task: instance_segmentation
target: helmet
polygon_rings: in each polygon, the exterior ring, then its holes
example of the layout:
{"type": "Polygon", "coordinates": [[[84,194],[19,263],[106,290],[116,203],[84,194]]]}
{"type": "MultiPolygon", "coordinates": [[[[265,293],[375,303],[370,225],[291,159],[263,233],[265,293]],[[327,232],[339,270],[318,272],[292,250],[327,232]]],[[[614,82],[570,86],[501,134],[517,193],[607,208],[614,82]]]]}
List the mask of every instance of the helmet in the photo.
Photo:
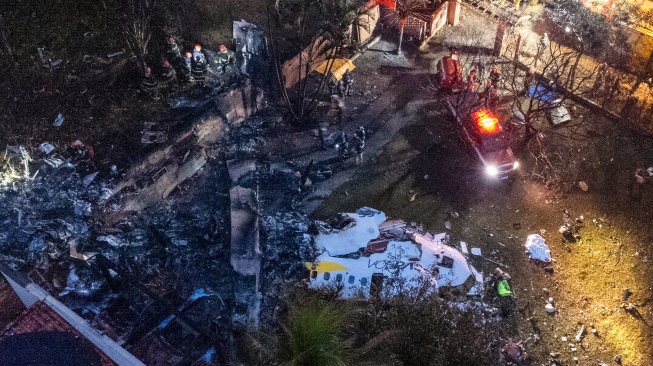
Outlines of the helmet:
{"type": "Polygon", "coordinates": [[[191,57],[192,56],[191,52],[185,52],[185,56],[187,57],[191,57]]]}
{"type": "Polygon", "coordinates": [[[164,67],[169,67],[170,65],[169,61],[167,60],[165,60],[163,64],[164,67]]]}
{"type": "Polygon", "coordinates": [[[220,51],[226,51],[227,49],[225,45],[223,44],[219,46],[220,51]]]}
{"type": "Polygon", "coordinates": [[[202,48],[200,44],[196,44],[194,48],[196,51],[201,51],[202,48]]]}
{"type": "Polygon", "coordinates": [[[498,71],[498,67],[496,66],[494,66],[492,70],[494,71],[498,71]]]}

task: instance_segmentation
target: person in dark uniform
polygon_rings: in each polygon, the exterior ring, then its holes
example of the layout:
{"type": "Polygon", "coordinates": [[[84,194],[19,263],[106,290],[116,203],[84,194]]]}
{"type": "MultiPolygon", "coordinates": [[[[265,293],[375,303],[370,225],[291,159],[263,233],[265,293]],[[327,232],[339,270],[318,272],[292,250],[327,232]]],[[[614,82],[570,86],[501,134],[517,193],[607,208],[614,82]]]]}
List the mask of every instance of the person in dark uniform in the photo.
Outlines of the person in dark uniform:
{"type": "Polygon", "coordinates": [[[351,96],[352,84],[353,86],[354,79],[352,73],[348,70],[347,69],[343,75],[342,80],[344,87],[343,96],[348,97],[346,96],[351,96]]]}
{"type": "Polygon", "coordinates": [[[363,161],[363,153],[365,145],[366,139],[366,132],[364,126],[360,126],[357,130],[354,135],[354,145],[356,152],[356,165],[360,165],[363,161]]]}
{"type": "Polygon", "coordinates": [[[195,81],[199,83],[203,86],[205,81],[207,66],[205,59],[203,60],[200,56],[196,56],[195,61],[192,65],[192,75],[195,81]]]}

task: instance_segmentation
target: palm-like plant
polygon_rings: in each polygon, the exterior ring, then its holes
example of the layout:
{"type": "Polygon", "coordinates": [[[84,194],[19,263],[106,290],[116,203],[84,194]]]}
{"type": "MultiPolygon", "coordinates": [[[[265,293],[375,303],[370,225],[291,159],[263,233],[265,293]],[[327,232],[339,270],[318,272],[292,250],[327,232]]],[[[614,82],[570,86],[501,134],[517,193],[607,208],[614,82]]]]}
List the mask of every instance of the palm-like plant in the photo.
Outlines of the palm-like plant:
{"type": "Polygon", "coordinates": [[[312,299],[306,303],[291,308],[288,317],[287,325],[282,328],[283,333],[277,356],[279,364],[287,366],[328,366],[347,365],[351,364],[351,348],[349,343],[344,337],[344,330],[348,314],[343,305],[333,301],[327,302],[312,299]]]}

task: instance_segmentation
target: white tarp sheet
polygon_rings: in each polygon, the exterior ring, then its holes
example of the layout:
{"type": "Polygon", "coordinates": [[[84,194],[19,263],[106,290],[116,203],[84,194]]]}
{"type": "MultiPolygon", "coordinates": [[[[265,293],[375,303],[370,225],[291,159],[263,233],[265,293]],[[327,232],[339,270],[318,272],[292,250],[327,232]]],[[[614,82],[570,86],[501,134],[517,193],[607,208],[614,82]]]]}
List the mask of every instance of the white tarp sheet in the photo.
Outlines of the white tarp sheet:
{"type": "Polygon", "coordinates": [[[545,262],[551,262],[551,257],[550,250],[543,237],[537,234],[532,234],[527,237],[526,245],[525,243],[527,253],[528,251],[530,255],[529,259],[539,260],[545,262]]]}

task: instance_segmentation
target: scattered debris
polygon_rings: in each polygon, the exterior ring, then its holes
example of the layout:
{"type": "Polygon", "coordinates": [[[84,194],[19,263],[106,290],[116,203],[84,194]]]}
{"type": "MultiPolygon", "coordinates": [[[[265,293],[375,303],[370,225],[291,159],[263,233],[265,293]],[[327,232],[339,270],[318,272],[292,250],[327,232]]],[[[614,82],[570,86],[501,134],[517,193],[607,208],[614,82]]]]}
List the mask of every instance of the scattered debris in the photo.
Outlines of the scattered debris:
{"type": "Polygon", "coordinates": [[[582,325],[575,337],[576,342],[581,342],[582,338],[584,337],[585,331],[585,325],[582,325]]]}
{"type": "Polygon", "coordinates": [[[550,250],[543,237],[537,234],[532,234],[527,237],[526,245],[526,250],[529,254],[529,259],[537,260],[548,263],[552,261],[550,250]]]}
{"type": "Polygon", "coordinates": [[[62,125],[65,119],[62,113],[58,113],[58,114],[54,121],[53,126],[58,127],[62,125]]]}
{"type": "Polygon", "coordinates": [[[86,186],[90,185],[95,178],[98,174],[99,172],[96,171],[87,175],[83,178],[82,183],[86,186]]]}
{"type": "Polygon", "coordinates": [[[55,148],[53,145],[48,142],[44,142],[39,145],[39,150],[46,154],[46,155],[51,153],[55,148]]]}
{"type": "Polygon", "coordinates": [[[109,53],[107,54],[107,58],[112,59],[114,58],[122,55],[125,54],[125,50],[123,49],[124,50],[109,53]]]}
{"type": "Polygon", "coordinates": [[[154,122],[144,122],[144,128],[142,132],[141,142],[146,144],[159,143],[163,143],[167,141],[167,133],[159,129],[158,123],[154,122]]]}
{"type": "MultiPolygon", "coordinates": [[[[555,312],[554,301],[552,297],[549,297],[545,306],[545,310],[550,314],[555,312]]],[[[566,341],[566,338],[565,339],[566,341]]]]}
{"type": "Polygon", "coordinates": [[[471,254],[474,255],[479,256],[483,255],[481,253],[481,249],[479,248],[474,247],[472,248],[471,249],[471,254]]]}
{"type": "Polygon", "coordinates": [[[587,183],[584,181],[579,181],[578,184],[579,188],[585,192],[587,192],[589,188],[588,187],[587,183]]]}
{"type": "Polygon", "coordinates": [[[461,241],[460,244],[460,246],[461,250],[460,250],[463,254],[467,255],[469,254],[468,247],[466,242],[461,241]]]}

